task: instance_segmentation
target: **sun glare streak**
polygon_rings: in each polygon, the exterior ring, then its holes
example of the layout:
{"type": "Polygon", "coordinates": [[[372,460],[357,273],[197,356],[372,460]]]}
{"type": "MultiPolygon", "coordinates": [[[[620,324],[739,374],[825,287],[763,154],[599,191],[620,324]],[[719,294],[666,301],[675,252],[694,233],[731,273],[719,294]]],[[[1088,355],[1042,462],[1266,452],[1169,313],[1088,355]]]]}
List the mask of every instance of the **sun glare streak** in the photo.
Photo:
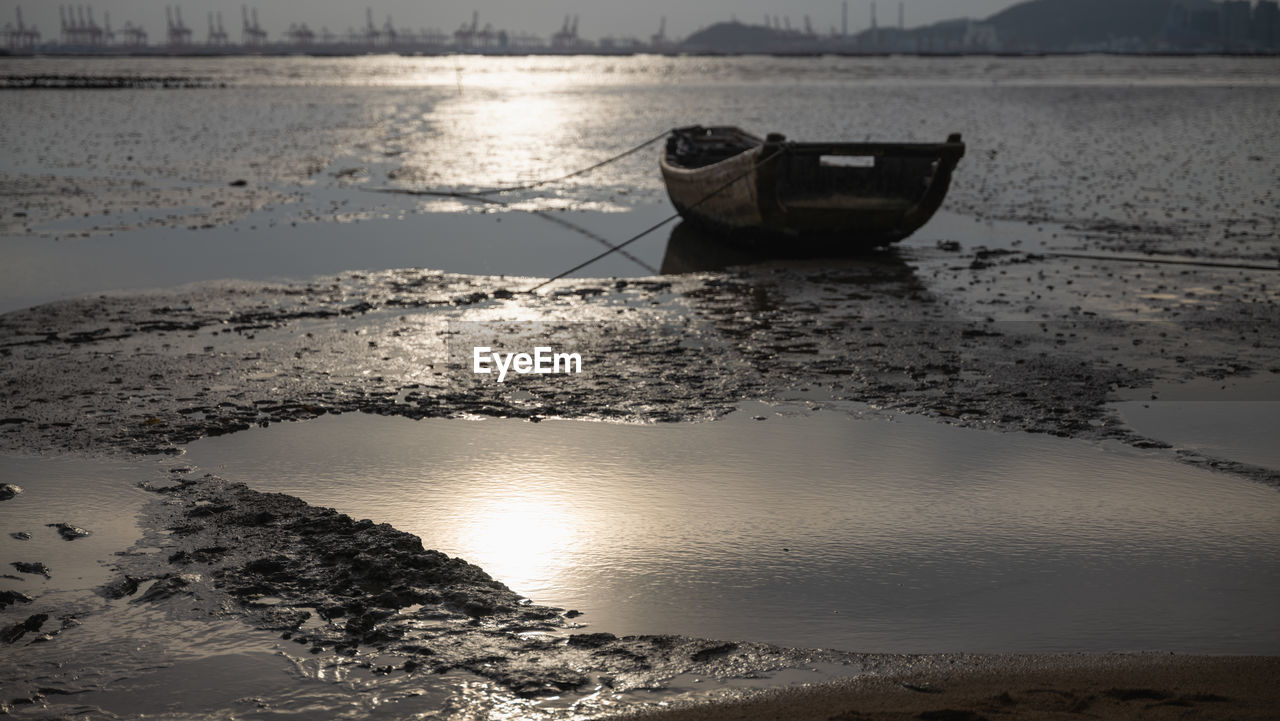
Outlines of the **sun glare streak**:
{"type": "MultiPolygon", "coordinates": [[[[438,184],[460,184],[470,188],[516,185],[555,177],[577,169],[596,156],[581,147],[591,120],[602,115],[604,99],[586,90],[592,83],[581,70],[543,64],[493,63],[488,59],[458,58],[450,73],[453,87],[432,104],[430,123],[415,122],[407,148],[405,177],[426,176],[438,184]],[[444,159],[453,170],[449,177],[433,178],[444,159]]],[[[444,90],[438,66],[420,67],[420,82],[444,90]]]]}

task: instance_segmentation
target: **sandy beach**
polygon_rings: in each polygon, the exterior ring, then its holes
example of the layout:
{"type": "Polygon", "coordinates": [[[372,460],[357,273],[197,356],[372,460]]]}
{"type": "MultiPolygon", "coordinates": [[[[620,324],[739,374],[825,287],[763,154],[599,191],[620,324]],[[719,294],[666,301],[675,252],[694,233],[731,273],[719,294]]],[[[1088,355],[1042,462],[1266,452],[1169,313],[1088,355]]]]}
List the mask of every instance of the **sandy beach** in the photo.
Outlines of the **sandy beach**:
{"type": "Polygon", "coordinates": [[[902,719],[1274,718],[1280,647],[1280,464],[1271,441],[1280,403],[1276,181],[1275,58],[724,58],[376,58],[6,59],[0,73],[179,78],[171,88],[1,90],[0,187],[0,551],[1,710],[17,718],[902,719]],[[854,258],[770,258],[676,224],[586,270],[542,286],[543,280],[670,214],[652,154],[638,153],[591,176],[482,204],[387,190],[466,192],[587,167],[695,114],[786,130],[791,136],[931,140],[962,130],[969,147],[936,219],[892,250],[854,258]],[[571,349],[584,357],[582,373],[506,379],[474,372],[474,348],[571,349]]]}

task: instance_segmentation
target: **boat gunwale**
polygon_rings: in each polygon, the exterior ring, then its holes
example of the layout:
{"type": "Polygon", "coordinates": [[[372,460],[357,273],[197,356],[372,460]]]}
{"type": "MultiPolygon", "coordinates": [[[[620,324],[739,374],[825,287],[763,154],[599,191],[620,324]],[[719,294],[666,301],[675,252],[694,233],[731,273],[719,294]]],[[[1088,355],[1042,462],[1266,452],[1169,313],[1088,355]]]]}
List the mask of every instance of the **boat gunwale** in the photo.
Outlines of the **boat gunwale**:
{"type": "Polygon", "coordinates": [[[684,166],[672,163],[670,159],[670,153],[664,152],[660,158],[660,165],[663,170],[683,174],[709,174],[719,166],[726,166],[731,163],[742,163],[746,155],[755,151],[760,151],[764,144],[746,148],[740,152],[728,157],[710,164],[693,167],[684,166]]]}
{"type": "Polygon", "coordinates": [[[783,141],[780,145],[788,153],[799,155],[827,155],[869,157],[934,157],[940,159],[961,158],[965,151],[964,142],[920,143],[871,142],[842,142],[836,143],[783,141]]]}
{"type": "Polygon", "coordinates": [[[754,145],[743,148],[740,152],[716,162],[697,166],[689,166],[676,162],[678,155],[665,148],[659,159],[667,169],[690,172],[704,171],[737,159],[748,152],[762,148],[766,145],[782,149],[784,154],[849,156],[854,157],[932,157],[942,160],[959,160],[965,153],[965,145],[962,141],[949,139],[943,142],[836,142],[809,141],[803,142],[785,140],[777,141],[765,140],[735,126],[715,126],[708,128],[701,126],[672,130],[673,134],[686,130],[703,129],[711,131],[722,130],[728,135],[733,135],[754,141],[754,145]]]}

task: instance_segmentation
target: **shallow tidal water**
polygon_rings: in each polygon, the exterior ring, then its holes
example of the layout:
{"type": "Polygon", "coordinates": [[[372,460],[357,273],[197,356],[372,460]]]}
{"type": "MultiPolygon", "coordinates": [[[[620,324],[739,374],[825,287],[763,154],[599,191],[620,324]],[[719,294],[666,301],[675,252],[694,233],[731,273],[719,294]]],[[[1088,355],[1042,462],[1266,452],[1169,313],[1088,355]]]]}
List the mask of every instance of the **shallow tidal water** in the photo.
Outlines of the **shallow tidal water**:
{"type": "MultiPolygon", "coordinates": [[[[123,289],[148,289],[204,281],[229,279],[269,281],[391,268],[430,268],[477,275],[513,275],[545,279],[670,217],[674,211],[667,205],[645,204],[620,212],[422,212],[419,201],[395,196],[361,222],[333,223],[311,222],[293,225],[283,221],[281,210],[262,210],[229,226],[195,231],[191,242],[175,242],[173,229],[158,227],[119,232],[110,237],[66,237],[57,241],[36,237],[5,238],[4,251],[10,263],[0,268],[0,313],[78,295],[123,289]]],[[[569,277],[639,277],[714,270],[760,262],[763,258],[725,247],[689,226],[673,221],[620,252],[604,258],[569,277]]],[[[948,239],[968,248],[1022,245],[1041,250],[1054,239],[1048,233],[1019,222],[974,219],[943,211],[903,245],[907,253],[948,239]]],[[[104,216],[61,222],[67,228],[90,228],[104,216]]]]}
{"type": "Polygon", "coordinates": [[[674,633],[872,652],[1152,652],[1268,654],[1280,652],[1280,559],[1280,497],[1271,487],[1178,463],[1169,453],[1055,438],[959,429],[916,417],[889,417],[855,406],[822,410],[753,404],[717,422],[645,426],[559,421],[400,419],[351,414],[202,440],[191,445],[187,458],[205,471],[267,491],[283,492],[420,535],[425,546],[467,559],[534,601],[583,611],[590,630],[620,633],[674,633]]]}
{"type": "Polygon", "coordinates": [[[1280,425],[1280,403],[1252,388],[1258,394],[1255,400],[1236,399],[1224,400],[1215,399],[1195,400],[1131,401],[1115,404],[1125,422],[1139,432],[1189,450],[1265,468],[1280,468],[1280,447],[1275,442],[1275,434],[1280,425]]]}
{"type": "MultiPolygon", "coordinates": [[[[675,126],[731,123],[759,133],[777,130],[796,140],[940,141],[955,131],[963,134],[967,147],[943,210],[969,218],[1008,218],[1073,225],[1190,230],[1194,251],[1228,256],[1274,253],[1265,231],[1274,228],[1276,158],[1260,149],[1276,146],[1280,86],[1276,58],[913,58],[477,57],[373,58],[9,58],[0,73],[192,77],[210,85],[187,90],[7,90],[0,114],[0,240],[0,311],[105,290],[165,287],[198,280],[300,278],[349,270],[419,267],[466,273],[547,276],[558,273],[631,236],[670,214],[652,145],[594,172],[559,183],[496,196],[505,206],[430,196],[387,195],[383,190],[465,192],[553,178],[599,163],[675,126]],[[559,224],[575,223],[598,239],[559,224]]],[[[591,267],[578,276],[652,275],[673,232],[664,230],[591,267]]],[[[920,241],[959,240],[967,247],[1004,245],[996,237],[972,242],[940,216],[920,241]]]]}

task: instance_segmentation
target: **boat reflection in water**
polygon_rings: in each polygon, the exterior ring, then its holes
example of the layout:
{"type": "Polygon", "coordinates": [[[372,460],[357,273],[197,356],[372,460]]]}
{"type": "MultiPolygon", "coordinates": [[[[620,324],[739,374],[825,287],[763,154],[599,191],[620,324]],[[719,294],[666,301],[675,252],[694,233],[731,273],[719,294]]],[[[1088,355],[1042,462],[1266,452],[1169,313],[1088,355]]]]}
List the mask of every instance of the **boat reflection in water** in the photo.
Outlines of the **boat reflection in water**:
{"type": "Polygon", "coordinates": [[[831,248],[804,244],[759,246],[729,242],[726,238],[707,232],[688,222],[681,222],[672,229],[660,266],[661,274],[678,274],[704,272],[716,272],[737,267],[767,265],[791,267],[829,267],[833,265],[874,267],[886,277],[911,276],[912,270],[893,248],[879,251],[832,255],[831,248]]]}

